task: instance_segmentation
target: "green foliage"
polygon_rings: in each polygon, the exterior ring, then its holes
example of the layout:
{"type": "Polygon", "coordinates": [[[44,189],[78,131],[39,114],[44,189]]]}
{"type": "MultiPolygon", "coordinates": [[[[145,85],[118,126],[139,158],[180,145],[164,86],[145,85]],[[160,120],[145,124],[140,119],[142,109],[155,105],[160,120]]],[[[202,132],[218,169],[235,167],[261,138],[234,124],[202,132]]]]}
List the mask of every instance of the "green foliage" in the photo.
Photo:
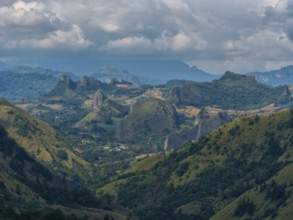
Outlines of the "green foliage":
{"type": "Polygon", "coordinates": [[[192,83],[192,82],[181,85],[172,89],[172,95],[177,104],[190,105],[199,107],[216,105],[224,109],[249,109],[262,107],[270,103],[284,104],[289,102],[292,100],[291,96],[287,92],[289,87],[285,86],[282,86],[275,88],[268,87],[264,85],[257,83],[253,77],[227,72],[221,79],[212,82],[200,83],[192,83]]]}
{"type": "MultiPolygon", "coordinates": [[[[264,183],[289,164],[288,160],[284,161],[280,159],[293,144],[292,129],[286,125],[291,120],[290,110],[266,117],[243,118],[229,124],[205,138],[201,138],[198,142],[187,145],[179,150],[158,158],[155,166],[146,171],[138,169],[130,175],[120,176],[119,181],[125,180],[119,187],[117,199],[118,203],[129,208],[142,219],[208,219],[219,211],[219,207],[224,206],[228,203],[235,200],[244,193],[255,187],[260,186],[268,202],[275,201],[282,205],[291,195],[288,190],[284,190],[284,185],[271,183],[265,186],[264,183]]],[[[245,215],[253,217],[259,214],[254,200],[246,198],[240,201],[233,210],[234,215],[240,217],[245,215]]],[[[275,217],[276,210],[270,214],[275,217]]]]}
{"type": "Polygon", "coordinates": [[[290,192],[288,195],[286,192],[286,185],[278,185],[278,183],[274,180],[273,179],[268,187],[267,186],[266,193],[266,198],[270,199],[274,201],[274,200],[285,199],[285,200],[290,196],[290,192]]]}
{"type": "Polygon", "coordinates": [[[40,209],[42,210],[34,209],[30,209],[28,210],[24,209],[16,210],[12,208],[0,208],[0,219],[20,220],[73,220],[78,219],[78,217],[72,214],[68,216],[64,215],[61,210],[57,209],[40,209]]]}
{"type": "Polygon", "coordinates": [[[180,177],[181,176],[186,172],[189,166],[189,163],[188,162],[184,162],[184,163],[180,165],[178,169],[177,169],[175,173],[176,173],[176,175],[180,177]]]}
{"type": "Polygon", "coordinates": [[[62,149],[58,150],[57,156],[61,159],[63,160],[67,160],[68,159],[68,155],[66,151],[62,149]]]}
{"type": "Polygon", "coordinates": [[[252,215],[253,215],[256,210],[256,205],[251,201],[247,198],[242,198],[244,199],[241,199],[238,203],[237,207],[234,213],[234,215],[238,217],[242,217],[246,214],[251,216],[252,215]]]}
{"type": "Polygon", "coordinates": [[[134,105],[133,110],[127,117],[122,120],[119,126],[118,130],[119,138],[125,141],[130,141],[137,144],[146,144],[151,137],[152,139],[151,143],[149,141],[149,145],[156,145],[161,146],[166,136],[167,135],[175,131],[178,126],[178,119],[177,114],[173,106],[169,103],[165,101],[156,99],[150,99],[140,102],[134,105]]]}

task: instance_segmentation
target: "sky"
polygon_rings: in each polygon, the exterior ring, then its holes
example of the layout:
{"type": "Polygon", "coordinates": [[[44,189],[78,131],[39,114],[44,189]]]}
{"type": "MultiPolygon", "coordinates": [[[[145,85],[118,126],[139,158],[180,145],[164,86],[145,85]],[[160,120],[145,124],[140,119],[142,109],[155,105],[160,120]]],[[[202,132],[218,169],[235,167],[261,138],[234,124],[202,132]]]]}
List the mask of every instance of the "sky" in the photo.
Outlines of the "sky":
{"type": "Polygon", "coordinates": [[[277,69],[284,66],[293,64],[293,0],[148,0],[20,0],[0,0],[0,61],[11,63],[19,63],[33,65],[44,65],[52,67],[82,71],[112,60],[178,60],[198,67],[212,73],[222,73],[229,70],[241,73],[277,69]]]}

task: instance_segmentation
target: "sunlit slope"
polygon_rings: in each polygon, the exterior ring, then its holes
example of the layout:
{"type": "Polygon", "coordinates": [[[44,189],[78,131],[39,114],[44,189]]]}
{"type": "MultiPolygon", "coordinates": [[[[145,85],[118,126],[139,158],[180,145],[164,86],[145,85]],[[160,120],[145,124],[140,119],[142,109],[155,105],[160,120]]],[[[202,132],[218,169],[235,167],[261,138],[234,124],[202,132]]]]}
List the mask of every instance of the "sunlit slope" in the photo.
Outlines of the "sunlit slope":
{"type": "Polygon", "coordinates": [[[285,216],[290,215],[291,197],[290,175],[293,145],[293,111],[284,111],[265,117],[243,117],[221,127],[206,138],[202,138],[197,142],[187,144],[179,150],[146,158],[119,176],[117,180],[96,191],[100,195],[110,193],[118,203],[128,207],[143,219],[160,219],[164,218],[175,219],[208,219],[213,216],[217,219],[230,219],[235,215],[241,219],[244,215],[265,218],[269,216],[285,216]],[[255,205],[255,210],[241,213],[236,212],[238,201],[246,194],[255,205]],[[281,188],[286,183],[285,190],[278,196],[274,195],[274,190],[281,188]]]}
{"type": "Polygon", "coordinates": [[[0,125],[4,126],[8,132],[11,137],[15,139],[18,144],[22,147],[33,157],[44,164],[50,167],[58,170],[67,169],[73,169],[77,171],[85,169],[89,169],[88,164],[82,159],[71,151],[68,145],[58,133],[51,127],[47,124],[41,121],[31,117],[31,116],[22,110],[9,103],[5,99],[0,99],[0,125]]]}

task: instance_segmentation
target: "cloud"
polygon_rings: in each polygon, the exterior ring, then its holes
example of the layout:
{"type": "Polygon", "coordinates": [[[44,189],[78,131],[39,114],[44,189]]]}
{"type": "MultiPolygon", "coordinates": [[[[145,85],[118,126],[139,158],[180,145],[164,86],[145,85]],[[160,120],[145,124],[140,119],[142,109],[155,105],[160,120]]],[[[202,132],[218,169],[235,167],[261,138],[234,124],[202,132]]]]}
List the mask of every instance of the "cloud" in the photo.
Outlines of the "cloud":
{"type": "Polygon", "coordinates": [[[214,0],[104,0],[95,1],[91,0],[0,0],[0,50],[9,51],[10,55],[17,59],[20,50],[31,50],[50,51],[45,59],[50,59],[54,51],[67,53],[67,59],[89,59],[93,56],[98,57],[131,57],[147,59],[176,59],[199,65],[211,71],[222,72],[228,69],[244,72],[249,71],[253,68],[260,70],[268,68],[270,62],[276,65],[293,61],[292,54],[293,28],[293,0],[223,0],[219,3],[214,0]],[[79,54],[80,50],[88,52],[82,58],[79,54]]]}
{"type": "Polygon", "coordinates": [[[6,48],[23,48],[44,49],[54,49],[59,50],[66,49],[71,50],[84,49],[89,47],[92,43],[84,38],[83,33],[79,26],[75,25],[74,25],[67,31],[60,30],[50,33],[48,37],[43,39],[32,39],[13,41],[9,42],[6,46],[6,48]]]}
{"type": "Polygon", "coordinates": [[[142,36],[138,37],[134,36],[135,37],[127,37],[120,39],[115,40],[108,42],[106,46],[105,46],[100,49],[107,51],[112,51],[132,53],[148,53],[157,52],[155,53],[162,52],[178,52],[202,50],[206,47],[206,42],[196,33],[186,33],[182,31],[176,34],[173,34],[165,29],[157,38],[151,40],[142,36]]]}
{"type": "Polygon", "coordinates": [[[5,28],[17,27],[26,26],[34,26],[38,27],[41,25],[50,26],[54,25],[54,23],[58,21],[58,18],[52,13],[48,11],[46,11],[45,6],[43,3],[37,2],[33,2],[27,3],[23,1],[18,1],[9,6],[0,7],[0,27],[5,28]]]}

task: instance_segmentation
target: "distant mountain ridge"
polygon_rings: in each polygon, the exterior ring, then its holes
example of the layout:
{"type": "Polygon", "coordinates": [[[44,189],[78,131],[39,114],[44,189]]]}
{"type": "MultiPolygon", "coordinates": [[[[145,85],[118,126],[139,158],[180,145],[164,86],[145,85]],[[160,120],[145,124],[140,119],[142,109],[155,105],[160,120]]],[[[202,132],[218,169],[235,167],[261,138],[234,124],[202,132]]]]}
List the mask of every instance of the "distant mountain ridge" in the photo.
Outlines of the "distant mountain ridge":
{"type": "Polygon", "coordinates": [[[134,75],[130,73],[126,70],[118,68],[113,68],[105,66],[100,68],[99,69],[90,75],[92,77],[96,79],[106,83],[110,83],[113,79],[115,79],[119,81],[125,81],[133,83],[138,85],[151,83],[150,79],[149,79],[146,77],[139,77],[134,75]]]}
{"type": "Polygon", "coordinates": [[[227,71],[220,79],[209,82],[200,83],[194,82],[186,83],[172,89],[171,93],[176,103],[180,105],[189,105],[201,107],[202,106],[210,106],[215,105],[225,109],[238,109],[240,108],[245,109],[262,107],[271,103],[281,104],[292,100],[288,86],[280,86],[275,88],[271,88],[256,81],[254,76],[242,75],[227,71]]]}
{"type": "Polygon", "coordinates": [[[91,76],[102,81],[107,82],[111,77],[131,82],[135,84],[142,85],[148,84],[152,85],[156,85],[165,83],[170,80],[189,80],[199,82],[207,81],[211,81],[220,77],[220,75],[212,74],[204,71],[195,66],[190,67],[183,62],[179,61],[137,61],[135,62],[115,62],[107,64],[100,68],[95,72],[91,76]],[[117,68],[113,68],[113,66],[123,67],[123,69],[117,68]]]}
{"type": "Polygon", "coordinates": [[[255,72],[247,73],[247,75],[251,75],[255,76],[256,80],[261,83],[272,86],[287,85],[293,85],[293,65],[291,65],[282,68],[278,70],[274,70],[266,72],[255,72]]]}
{"type": "MultiPolygon", "coordinates": [[[[21,66],[10,69],[0,70],[0,96],[1,96],[11,101],[16,101],[22,99],[35,98],[50,91],[55,85],[58,80],[59,76],[65,73],[61,71],[56,71],[39,67],[34,67],[21,66]]],[[[72,79],[77,79],[77,77],[70,73],[66,73],[66,74],[70,75],[72,79]]]]}

